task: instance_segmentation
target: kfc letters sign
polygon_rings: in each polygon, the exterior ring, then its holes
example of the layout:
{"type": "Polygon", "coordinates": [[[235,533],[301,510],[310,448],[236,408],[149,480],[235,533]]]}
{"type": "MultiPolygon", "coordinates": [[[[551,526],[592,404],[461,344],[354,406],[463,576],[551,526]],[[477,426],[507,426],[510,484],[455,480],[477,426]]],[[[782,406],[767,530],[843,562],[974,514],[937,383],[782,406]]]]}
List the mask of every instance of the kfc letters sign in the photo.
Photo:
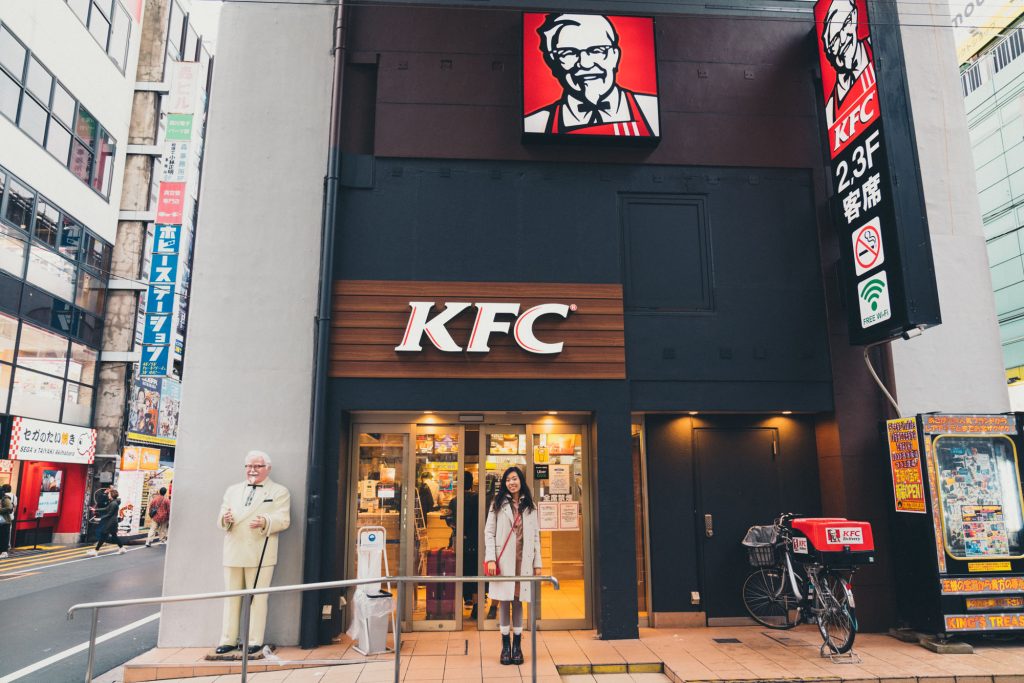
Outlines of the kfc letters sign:
{"type": "Polygon", "coordinates": [[[659,103],[653,18],[577,13],[546,13],[528,12],[523,14],[523,139],[570,141],[602,140],[642,144],[656,143],[660,137],[659,103]]]}
{"type": "Polygon", "coordinates": [[[461,352],[464,348],[455,342],[445,325],[449,321],[468,308],[475,305],[477,312],[465,351],[472,353],[490,352],[489,340],[492,333],[508,334],[513,324],[509,321],[496,321],[498,315],[516,316],[512,334],[517,345],[526,351],[537,354],[557,354],[563,350],[563,342],[547,343],[538,339],[534,331],[534,325],[541,316],[550,315],[566,318],[575,306],[551,303],[534,306],[520,314],[520,303],[446,303],[443,311],[432,318],[429,317],[435,301],[411,301],[410,305],[411,311],[402,342],[395,351],[422,351],[421,342],[424,334],[437,349],[447,352],[461,352]]]}
{"type": "Polygon", "coordinates": [[[896,338],[909,329],[939,324],[938,303],[926,221],[903,77],[891,64],[902,64],[902,51],[898,39],[898,28],[892,28],[880,42],[873,39],[866,0],[816,0],[815,9],[816,40],[822,76],[823,115],[828,152],[832,168],[834,217],[840,232],[840,266],[847,305],[851,344],[864,345],[896,338]],[[884,126],[892,123],[898,138],[908,138],[912,150],[905,150],[906,139],[889,146],[884,126]],[[887,81],[876,80],[876,54],[884,54],[890,68],[882,75],[887,81]],[[892,179],[900,177],[900,195],[892,179]]]}
{"type": "Polygon", "coordinates": [[[91,464],[94,459],[96,444],[96,430],[92,429],[19,417],[13,417],[9,454],[10,460],[25,460],[82,464],[91,464]]]}

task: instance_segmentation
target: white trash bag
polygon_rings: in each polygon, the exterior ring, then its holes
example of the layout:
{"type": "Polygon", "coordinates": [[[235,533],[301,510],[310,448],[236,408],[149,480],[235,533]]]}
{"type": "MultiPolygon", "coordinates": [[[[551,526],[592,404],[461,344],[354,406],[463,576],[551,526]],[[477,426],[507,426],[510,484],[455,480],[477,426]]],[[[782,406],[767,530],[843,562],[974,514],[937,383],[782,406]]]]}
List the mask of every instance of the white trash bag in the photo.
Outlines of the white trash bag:
{"type": "Polygon", "coordinates": [[[356,643],[355,649],[365,655],[377,654],[387,652],[387,637],[388,627],[394,606],[392,594],[385,591],[375,594],[367,594],[357,588],[353,596],[353,617],[351,625],[347,633],[356,643]]]}

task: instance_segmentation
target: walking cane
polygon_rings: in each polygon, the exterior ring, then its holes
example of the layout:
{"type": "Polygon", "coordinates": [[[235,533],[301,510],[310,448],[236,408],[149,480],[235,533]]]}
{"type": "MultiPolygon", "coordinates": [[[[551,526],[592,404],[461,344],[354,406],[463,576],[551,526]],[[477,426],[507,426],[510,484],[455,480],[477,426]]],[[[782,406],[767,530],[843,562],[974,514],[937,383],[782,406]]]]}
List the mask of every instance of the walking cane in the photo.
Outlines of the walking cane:
{"type": "MultiPolygon", "coordinates": [[[[251,593],[248,597],[248,601],[243,610],[242,655],[243,653],[241,676],[242,674],[242,682],[246,681],[248,664],[249,648],[250,617],[251,609],[255,596],[251,593]]],[[[262,566],[269,538],[269,532],[265,539],[253,584],[252,589],[255,589],[258,585],[258,581],[262,566]]]]}

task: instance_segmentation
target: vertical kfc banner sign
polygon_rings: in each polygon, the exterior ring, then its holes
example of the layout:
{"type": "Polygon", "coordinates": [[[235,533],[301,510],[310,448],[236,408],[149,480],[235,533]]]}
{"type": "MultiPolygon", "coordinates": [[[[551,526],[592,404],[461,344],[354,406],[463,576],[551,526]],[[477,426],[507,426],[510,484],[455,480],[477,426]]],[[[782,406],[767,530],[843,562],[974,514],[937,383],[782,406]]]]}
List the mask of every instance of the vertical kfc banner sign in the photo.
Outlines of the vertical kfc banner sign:
{"type": "Polygon", "coordinates": [[[528,12],[523,14],[523,140],[572,141],[600,140],[655,145],[660,138],[660,123],[654,25],[654,18],[573,13],[544,13],[528,12]]]}
{"type": "MultiPolygon", "coordinates": [[[[840,232],[840,260],[847,305],[851,344],[864,345],[895,338],[914,327],[938,323],[937,297],[934,317],[920,314],[907,285],[906,260],[918,259],[931,270],[930,240],[927,247],[904,254],[910,239],[902,234],[893,177],[893,156],[888,149],[884,127],[886,117],[876,76],[876,60],[866,0],[817,0],[815,7],[817,42],[821,69],[826,140],[832,171],[834,216],[840,232]]],[[[919,172],[912,164],[900,192],[919,192],[919,172]]],[[[927,226],[920,211],[916,228],[927,236],[927,226]]],[[[902,64],[902,50],[895,44],[902,64]]],[[[930,282],[934,294],[934,273],[930,282]]]]}

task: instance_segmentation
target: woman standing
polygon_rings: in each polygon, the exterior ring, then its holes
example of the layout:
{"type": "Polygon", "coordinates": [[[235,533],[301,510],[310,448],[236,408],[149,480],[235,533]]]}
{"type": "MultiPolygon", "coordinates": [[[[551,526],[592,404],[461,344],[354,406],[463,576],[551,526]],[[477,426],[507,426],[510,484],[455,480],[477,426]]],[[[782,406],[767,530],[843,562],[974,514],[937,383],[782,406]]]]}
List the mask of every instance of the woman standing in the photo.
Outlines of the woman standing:
{"type": "MultiPolygon", "coordinates": [[[[533,575],[540,575],[542,566],[538,519],[534,503],[523,472],[519,467],[510,467],[503,473],[497,492],[489,509],[485,527],[485,574],[492,576],[521,576],[532,571],[533,575]]],[[[530,601],[533,583],[493,582],[489,583],[489,597],[499,603],[499,622],[502,638],[501,664],[522,664],[524,660],[521,645],[523,614],[523,601],[530,601]],[[510,623],[512,635],[510,644],[510,623]]]]}
{"type": "Polygon", "coordinates": [[[118,553],[122,554],[126,552],[124,545],[118,534],[120,500],[118,490],[111,488],[106,491],[110,502],[104,507],[97,510],[99,520],[96,534],[97,543],[94,549],[88,551],[87,555],[92,557],[97,556],[98,552],[104,543],[108,541],[116,543],[118,547],[118,553]]]}

